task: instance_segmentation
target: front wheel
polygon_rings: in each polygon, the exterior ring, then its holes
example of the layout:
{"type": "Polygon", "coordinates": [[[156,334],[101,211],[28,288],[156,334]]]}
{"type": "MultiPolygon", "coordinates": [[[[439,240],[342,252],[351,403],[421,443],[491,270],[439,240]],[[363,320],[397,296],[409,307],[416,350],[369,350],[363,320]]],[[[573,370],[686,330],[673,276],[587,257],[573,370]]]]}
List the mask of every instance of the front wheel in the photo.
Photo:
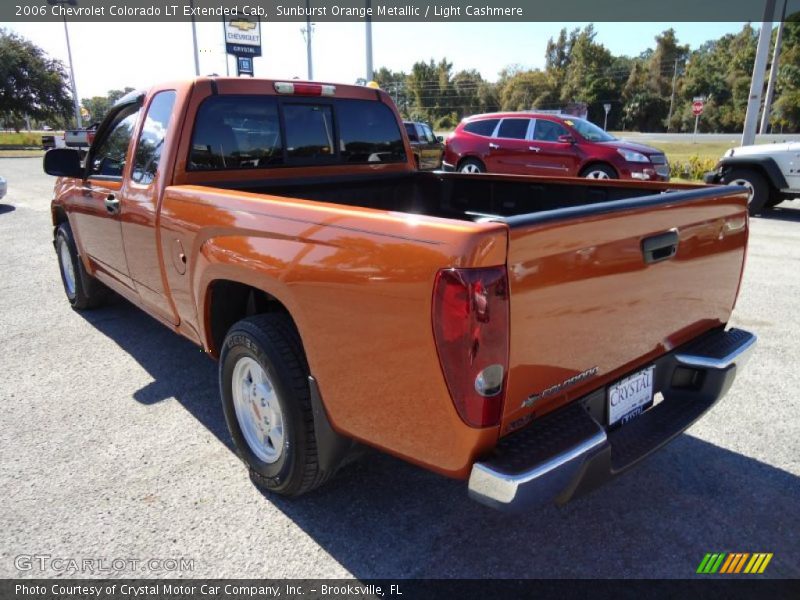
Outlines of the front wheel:
{"type": "Polygon", "coordinates": [[[748,208],[750,215],[756,215],[762,212],[767,205],[770,195],[770,188],[768,182],[757,170],[737,168],[723,173],[722,182],[728,185],[739,185],[748,189],[748,208]]]}
{"type": "Polygon", "coordinates": [[[591,165],[580,172],[580,177],[591,179],[616,179],[618,174],[609,166],[600,164],[596,165],[591,165]]]}
{"type": "Polygon", "coordinates": [[[322,484],[331,474],[319,468],[306,360],[298,334],[288,316],[278,313],[268,313],[247,318],[236,323],[229,331],[224,342],[219,363],[219,381],[224,413],[238,455],[249,468],[251,478],[256,485],[269,491],[288,496],[298,496],[322,484]]]}
{"type": "Polygon", "coordinates": [[[73,309],[80,310],[97,307],[104,303],[108,299],[109,290],[99,281],[87,273],[78,255],[76,246],[71,229],[68,223],[61,223],[56,230],[55,243],[63,287],[68,300],[73,309]]]}

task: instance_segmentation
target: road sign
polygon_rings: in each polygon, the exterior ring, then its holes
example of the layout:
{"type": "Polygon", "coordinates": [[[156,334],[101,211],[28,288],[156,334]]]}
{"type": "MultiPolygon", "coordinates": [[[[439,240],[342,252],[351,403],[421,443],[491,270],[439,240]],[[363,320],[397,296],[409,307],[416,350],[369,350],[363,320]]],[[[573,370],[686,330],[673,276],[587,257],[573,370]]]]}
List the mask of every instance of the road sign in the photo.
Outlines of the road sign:
{"type": "Polygon", "coordinates": [[[253,59],[248,56],[237,56],[237,76],[248,75],[252,77],[254,75],[253,66],[253,59]]]}
{"type": "Polygon", "coordinates": [[[607,127],[608,115],[609,113],[611,108],[611,104],[606,102],[603,106],[605,113],[604,121],[604,125],[603,129],[607,131],[607,127]]]}
{"type": "Polygon", "coordinates": [[[233,17],[235,18],[225,19],[224,24],[226,47],[226,53],[238,56],[242,56],[261,57],[261,38],[260,21],[257,19],[250,19],[242,17],[233,17]]]}
{"type": "Polygon", "coordinates": [[[701,100],[694,100],[692,104],[692,111],[694,116],[699,116],[703,113],[704,107],[704,102],[701,100]]]}

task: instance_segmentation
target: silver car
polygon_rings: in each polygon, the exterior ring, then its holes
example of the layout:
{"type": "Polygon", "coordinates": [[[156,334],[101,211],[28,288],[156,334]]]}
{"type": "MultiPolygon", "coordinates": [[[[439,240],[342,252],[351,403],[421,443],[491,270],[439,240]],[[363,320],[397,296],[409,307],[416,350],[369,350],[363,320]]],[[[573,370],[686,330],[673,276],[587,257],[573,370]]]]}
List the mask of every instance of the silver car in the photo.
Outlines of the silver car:
{"type": "Polygon", "coordinates": [[[6,195],[7,189],[7,182],[5,178],[1,176],[0,177],[0,200],[6,195]]]}

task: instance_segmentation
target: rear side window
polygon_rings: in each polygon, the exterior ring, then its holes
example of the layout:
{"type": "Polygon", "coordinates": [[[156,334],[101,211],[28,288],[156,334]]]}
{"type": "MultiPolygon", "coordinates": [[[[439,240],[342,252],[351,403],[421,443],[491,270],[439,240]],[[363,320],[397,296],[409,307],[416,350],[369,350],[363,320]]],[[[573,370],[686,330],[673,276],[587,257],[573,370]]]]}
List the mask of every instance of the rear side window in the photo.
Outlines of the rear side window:
{"type": "Polygon", "coordinates": [[[192,170],[232,169],[266,167],[283,164],[283,145],[281,139],[277,100],[268,96],[216,96],[208,99],[201,106],[197,114],[188,168],[192,170]]]}
{"type": "Polygon", "coordinates": [[[170,122],[173,107],[176,97],[176,91],[164,91],[157,94],[152,100],[146,116],[136,149],[132,174],[132,181],[145,185],[149,185],[155,177],[158,168],[164,142],[170,122]]]}
{"type": "Polygon", "coordinates": [[[349,163],[404,162],[406,158],[405,147],[394,112],[386,105],[380,102],[363,100],[341,100],[336,103],[339,131],[340,154],[343,161],[349,163]]]}
{"type": "Polygon", "coordinates": [[[496,137],[510,139],[525,139],[530,121],[530,119],[508,118],[502,120],[496,137]]]}
{"type": "Polygon", "coordinates": [[[488,137],[492,135],[500,119],[486,119],[484,120],[473,121],[466,124],[463,129],[468,132],[474,134],[488,137]]]}
{"type": "Polygon", "coordinates": [[[404,125],[408,136],[410,141],[418,141],[418,137],[415,124],[413,123],[405,123],[404,125]]]}

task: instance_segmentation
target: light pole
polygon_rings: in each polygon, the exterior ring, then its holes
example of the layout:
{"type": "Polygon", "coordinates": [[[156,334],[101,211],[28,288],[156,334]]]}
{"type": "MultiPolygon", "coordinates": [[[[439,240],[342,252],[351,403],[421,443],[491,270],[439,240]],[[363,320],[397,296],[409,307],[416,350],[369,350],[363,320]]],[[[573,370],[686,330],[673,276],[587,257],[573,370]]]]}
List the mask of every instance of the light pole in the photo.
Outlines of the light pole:
{"type": "Polygon", "coordinates": [[[312,47],[312,38],[313,26],[311,22],[311,15],[310,0],[306,0],[306,28],[300,28],[305,37],[307,54],[307,80],[313,80],[312,47]]]}
{"type": "MultiPolygon", "coordinates": [[[[370,15],[366,16],[366,78],[368,82],[373,81],[374,77],[373,64],[372,41],[372,23],[370,15]]],[[[366,0],[366,9],[371,9],[371,0],[366,0]]]]}
{"type": "Polygon", "coordinates": [[[196,29],[196,24],[194,14],[194,0],[190,0],[191,14],[191,20],[193,43],[194,61],[195,71],[195,75],[199,77],[200,74],[199,63],[198,47],[196,29]]]}
{"type": "MultiPolygon", "coordinates": [[[[71,51],[71,47],[67,23],[66,16],[64,13],[63,19],[68,55],[68,59],[70,71],[71,88],[73,99],[76,123],[76,126],[79,130],[82,126],[82,121],[80,109],[80,102],[78,97],[73,63],[71,51]]],[[[77,0],[47,0],[50,5],[67,4],[73,6],[77,6],[77,0]]]]}

